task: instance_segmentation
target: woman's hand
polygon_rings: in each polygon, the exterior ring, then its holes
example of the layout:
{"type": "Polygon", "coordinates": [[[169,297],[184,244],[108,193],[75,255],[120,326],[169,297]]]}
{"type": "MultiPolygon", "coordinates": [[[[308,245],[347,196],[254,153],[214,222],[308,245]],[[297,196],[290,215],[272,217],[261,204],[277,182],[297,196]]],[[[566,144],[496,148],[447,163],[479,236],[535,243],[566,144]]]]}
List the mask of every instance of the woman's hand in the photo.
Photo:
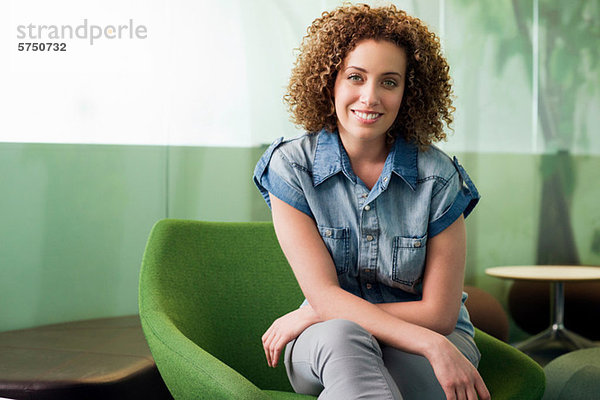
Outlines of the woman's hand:
{"type": "Polygon", "coordinates": [[[269,367],[276,367],[281,353],[286,344],[296,338],[308,327],[320,321],[319,317],[314,311],[310,305],[306,305],[283,316],[274,321],[262,337],[262,342],[269,367]]]}
{"type": "Polygon", "coordinates": [[[489,392],[477,370],[457,348],[448,340],[444,337],[440,336],[440,340],[430,347],[426,355],[443,390],[448,400],[489,400],[491,397],[489,392]]]}

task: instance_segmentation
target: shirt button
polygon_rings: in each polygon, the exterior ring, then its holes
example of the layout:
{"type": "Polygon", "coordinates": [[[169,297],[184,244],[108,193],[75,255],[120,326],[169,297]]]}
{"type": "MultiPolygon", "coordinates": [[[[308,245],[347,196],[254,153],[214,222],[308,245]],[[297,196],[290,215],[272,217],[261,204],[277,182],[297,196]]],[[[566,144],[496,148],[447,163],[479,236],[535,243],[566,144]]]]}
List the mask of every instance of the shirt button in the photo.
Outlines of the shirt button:
{"type": "Polygon", "coordinates": [[[371,270],[369,269],[365,269],[364,272],[366,273],[370,273],[371,270]]]}
{"type": "Polygon", "coordinates": [[[417,248],[421,247],[421,241],[415,241],[414,243],[414,247],[417,248]]]}
{"type": "Polygon", "coordinates": [[[386,177],[384,177],[383,180],[385,182],[387,182],[388,178],[386,177]]]}
{"type": "Polygon", "coordinates": [[[371,235],[367,235],[366,238],[367,241],[371,241],[375,238],[371,235]]]}
{"type": "Polygon", "coordinates": [[[325,232],[325,236],[327,237],[331,237],[332,235],[332,231],[330,230],[326,230],[325,232]]]}
{"type": "Polygon", "coordinates": [[[368,196],[368,194],[366,193],[364,193],[360,196],[363,198],[367,198],[368,196]]]}
{"type": "Polygon", "coordinates": [[[367,289],[371,289],[372,287],[373,286],[369,283],[367,283],[366,286],[367,289]]]}
{"type": "Polygon", "coordinates": [[[370,205],[366,205],[364,208],[365,211],[369,211],[371,209],[370,205]]]}

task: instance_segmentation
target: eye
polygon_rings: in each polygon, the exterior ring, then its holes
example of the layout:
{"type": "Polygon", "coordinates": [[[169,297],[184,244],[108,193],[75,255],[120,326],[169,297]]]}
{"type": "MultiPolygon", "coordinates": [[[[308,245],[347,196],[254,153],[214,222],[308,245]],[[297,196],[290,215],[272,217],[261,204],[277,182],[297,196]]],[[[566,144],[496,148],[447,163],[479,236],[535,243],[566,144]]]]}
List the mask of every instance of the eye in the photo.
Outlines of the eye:
{"type": "Polygon", "coordinates": [[[398,85],[396,81],[392,79],[387,79],[383,81],[382,84],[384,87],[391,88],[397,87],[398,85]]]}
{"type": "Polygon", "coordinates": [[[357,82],[362,80],[362,77],[360,75],[356,74],[350,74],[347,79],[351,81],[353,81],[357,82]]]}

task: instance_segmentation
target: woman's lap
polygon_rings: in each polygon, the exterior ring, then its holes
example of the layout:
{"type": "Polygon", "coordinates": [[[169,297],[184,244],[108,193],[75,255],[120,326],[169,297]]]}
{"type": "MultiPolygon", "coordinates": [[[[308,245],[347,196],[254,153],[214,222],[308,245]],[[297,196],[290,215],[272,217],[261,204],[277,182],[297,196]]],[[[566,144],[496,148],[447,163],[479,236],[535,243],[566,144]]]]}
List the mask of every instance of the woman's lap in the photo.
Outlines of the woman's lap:
{"type": "MultiPolygon", "coordinates": [[[[315,395],[320,395],[320,399],[352,399],[358,395],[373,394],[368,398],[379,399],[437,399],[445,397],[429,363],[424,357],[404,352],[388,346],[381,346],[373,336],[357,324],[343,320],[333,320],[313,325],[305,330],[298,338],[287,345],[285,353],[285,364],[289,379],[296,392],[315,395]],[[322,391],[325,385],[327,390],[322,391]]],[[[457,330],[447,337],[476,367],[480,356],[472,337],[464,332],[457,330]]]]}

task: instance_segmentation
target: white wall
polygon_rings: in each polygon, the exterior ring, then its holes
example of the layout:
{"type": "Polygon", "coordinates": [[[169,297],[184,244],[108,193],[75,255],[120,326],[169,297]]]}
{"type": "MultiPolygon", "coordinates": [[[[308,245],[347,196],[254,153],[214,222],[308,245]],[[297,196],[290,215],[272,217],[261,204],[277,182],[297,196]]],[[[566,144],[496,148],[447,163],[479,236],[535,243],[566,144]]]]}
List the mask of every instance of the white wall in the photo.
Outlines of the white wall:
{"type": "MultiPolygon", "coordinates": [[[[341,4],[339,0],[30,0],[12,0],[0,2],[0,142],[89,143],[213,146],[252,146],[271,142],[275,137],[296,135],[301,132],[291,124],[282,99],[294,58],[294,52],[311,21],[322,13],[341,4]],[[18,52],[17,45],[28,40],[17,38],[18,25],[79,26],[87,19],[87,24],[102,27],[132,23],[146,28],[147,38],[97,39],[92,46],[89,37],[51,41],[67,43],[67,52],[18,52]]],[[[506,63],[499,60],[501,41],[518,34],[509,4],[496,4],[492,14],[503,27],[495,36],[486,31],[481,20],[482,4],[460,0],[404,0],[393,3],[422,19],[441,37],[454,80],[457,107],[453,137],[441,146],[450,151],[537,153],[545,150],[537,120],[538,88],[530,83],[538,80],[538,71],[528,66],[528,58],[538,57],[535,45],[533,54],[509,54],[506,63]]],[[[576,107],[577,133],[582,139],[573,141],[572,152],[600,154],[600,135],[591,134],[600,121],[599,113],[593,112],[600,102],[598,90],[576,107]]],[[[529,0],[524,7],[532,12],[538,8],[537,0],[529,0]]],[[[532,35],[540,32],[534,18],[530,27],[532,35]]],[[[386,1],[366,1],[376,6],[386,1]]]]}
{"type": "Polygon", "coordinates": [[[311,21],[325,10],[335,8],[342,1],[252,0],[221,0],[217,1],[165,0],[138,1],[130,0],[83,1],[77,0],[11,0],[0,3],[0,51],[7,62],[0,64],[0,142],[11,142],[205,145],[212,146],[251,146],[269,142],[279,136],[293,136],[300,132],[290,123],[282,99],[294,58],[294,52],[311,21]],[[43,26],[42,33],[46,39],[55,25],[59,30],[66,24],[75,30],[87,20],[87,37],[40,40],[17,38],[19,26],[35,25],[33,32],[37,38],[37,26],[43,26]],[[90,44],[91,24],[102,29],[127,23],[146,27],[147,38],[131,39],[126,34],[120,39],[98,38],[90,44]],[[68,51],[17,52],[18,42],[65,42],[68,51]]]}

